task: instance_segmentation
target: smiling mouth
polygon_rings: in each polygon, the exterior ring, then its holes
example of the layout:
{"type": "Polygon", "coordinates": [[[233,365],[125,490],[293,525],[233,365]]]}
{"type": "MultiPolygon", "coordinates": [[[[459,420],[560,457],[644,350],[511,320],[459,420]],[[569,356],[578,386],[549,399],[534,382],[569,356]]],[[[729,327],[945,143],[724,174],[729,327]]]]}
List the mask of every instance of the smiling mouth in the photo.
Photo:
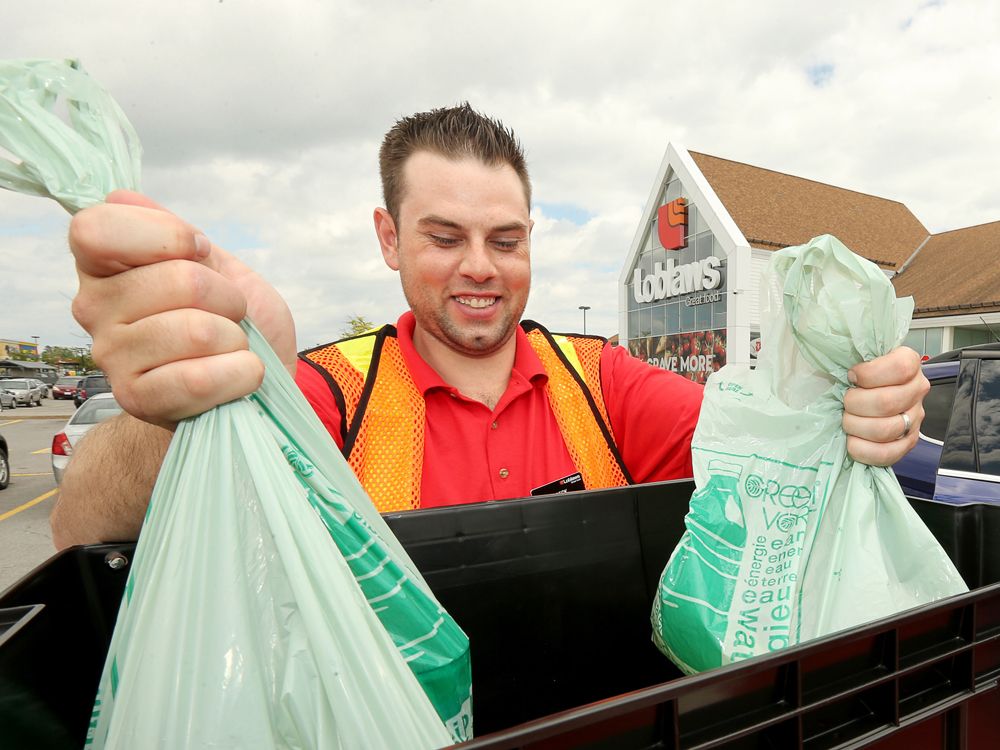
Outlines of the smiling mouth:
{"type": "Polygon", "coordinates": [[[498,298],[496,297],[478,297],[458,296],[453,298],[460,304],[468,306],[477,309],[481,309],[489,307],[495,304],[498,298]]]}

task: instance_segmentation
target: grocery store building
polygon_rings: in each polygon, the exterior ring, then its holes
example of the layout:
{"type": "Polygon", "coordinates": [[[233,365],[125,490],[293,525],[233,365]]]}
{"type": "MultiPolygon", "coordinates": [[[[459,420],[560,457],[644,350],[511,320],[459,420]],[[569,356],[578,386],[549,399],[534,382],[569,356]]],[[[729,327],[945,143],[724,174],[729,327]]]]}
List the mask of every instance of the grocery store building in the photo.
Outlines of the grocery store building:
{"type": "Polygon", "coordinates": [[[906,343],[927,357],[960,346],[1000,339],[1000,221],[932,235],[903,203],[668,145],[619,279],[619,341],[636,356],[700,382],[727,362],[751,363],[759,348],[761,275],[773,250],[804,243],[821,234],[833,234],[853,251],[877,264],[892,280],[899,296],[913,295],[916,311],[906,343]]]}

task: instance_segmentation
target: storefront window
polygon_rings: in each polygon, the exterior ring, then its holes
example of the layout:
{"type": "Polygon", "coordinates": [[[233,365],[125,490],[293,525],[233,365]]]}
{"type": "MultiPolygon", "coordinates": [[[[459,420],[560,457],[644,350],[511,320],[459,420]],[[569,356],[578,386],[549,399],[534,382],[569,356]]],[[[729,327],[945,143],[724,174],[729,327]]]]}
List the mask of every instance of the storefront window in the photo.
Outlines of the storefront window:
{"type": "Polygon", "coordinates": [[[987,329],[961,328],[954,328],[954,348],[960,348],[989,342],[994,340],[993,336],[987,329]]]}
{"type": "Polygon", "coordinates": [[[923,356],[932,356],[939,354],[943,351],[943,328],[933,328],[931,329],[919,329],[911,330],[904,339],[903,344],[913,349],[923,356]]]}
{"type": "Polygon", "coordinates": [[[685,305],[680,305],[680,332],[689,332],[695,330],[695,308],[685,305]]]}
{"type": "Polygon", "coordinates": [[[682,186],[680,180],[675,177],[668,182],[666,187],[661,205],[671,201],[681,196],[682,192],[682,186]]]}
{"type": "Polygon", "coordinates": [[[696,314],[695,321],[696,330],[706,330],[712,328],[713,323],[712,304],[703,304],[695,307],[696,314]]]}
{"type": "Polygon", "coordinates": [[[687,207],[688,218],[687,235],[690,243],[690,238],[702,232],[704,228],[700,213],[695,205],[689,204],[687,207]]]}
{"type": "Polygon", "coordinates": [[[662,305],[657,305],[652,308],[651,313],[651,336],[663,336],[666,332],[666,306],[662,305]]]}
{"type": "Polygon", "coordinates": [[[652,252],[646,252],[641,255],[640,260],[640,267],[644,274],[648,274],[652,272],[652,252]]]}
{"type": "Polygon", "coordinates": [[[714,247],[713,236],[709,233],[703,233],[697,237],[696,243],[697,260],[703,260],[713,255],[714,251],[714,247]]]}
{"type": "Polygon", "coordinates": [[[903,341],[903,346],[904,345],[913,349],[920,355],[926,354],[925,350],[925,331],[922,329],[918,330],[910,330],[903,341]]]}
{"type": "Polygon", "coordinates": [[[943,328],[934,328],[932,329],[926,329],[926,354],[933,356],[943,352],[943,328]]]}
{"type": "Polygon", "coordinates": [[[666,328],[667,332],[676,332],[680,330],[679,326],[680,314],[679,310],[680,306],[677,302],[666,305],[666,328]]]}

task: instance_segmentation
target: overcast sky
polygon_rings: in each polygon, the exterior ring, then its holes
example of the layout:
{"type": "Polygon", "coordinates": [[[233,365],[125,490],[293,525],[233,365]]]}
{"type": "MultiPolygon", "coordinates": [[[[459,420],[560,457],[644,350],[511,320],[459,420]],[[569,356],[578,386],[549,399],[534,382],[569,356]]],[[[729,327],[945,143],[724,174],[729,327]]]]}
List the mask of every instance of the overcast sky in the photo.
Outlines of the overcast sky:
{"type": "MultiPolygon", "coordinates": [[[[934,233],[1000,219],[1000,5],[992,0],[937,2],[671,2],[546,2],[275,0],[49,1],[4,3],[0,57],[75,57],[123,106],[144,144],[143,190],[198,226],[273,282],[293,309],[301,348],[336,339],[350,314],[393,323],[405,305],[394,274],[383,265],[372,227],[371,210],[381,203],[376,150],[385,131],[398,116],[466,100],[514,128],[526,148],[534,186],[533,288],[526,315],[557,331],[581,330],[580,305],[589,305],[588,333],[616,334],[617,279],[667,143],[901,201],[934,233]]],[[[42,345],[85,346],[89,340],[68,312],[77,280],[64,238],[68,217],[56,203],[0,191],[0,339],[40,337],[42,345]]]]}

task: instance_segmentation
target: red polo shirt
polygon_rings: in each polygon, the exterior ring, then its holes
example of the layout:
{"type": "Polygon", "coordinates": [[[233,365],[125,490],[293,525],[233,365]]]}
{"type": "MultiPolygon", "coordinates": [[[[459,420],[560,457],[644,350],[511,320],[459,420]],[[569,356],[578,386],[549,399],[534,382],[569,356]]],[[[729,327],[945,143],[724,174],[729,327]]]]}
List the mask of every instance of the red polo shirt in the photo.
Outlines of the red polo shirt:
{"type": "MultiPolygon", "coordinates": [[[[507,389],[493,410],[481,403],[467,398],[447,383],[415,352],[412,337],[416,319],[407,311],[397,322],[398,343],[416,387],[424,395],[426,411],[424,462],[421,489],[421,508],[528,496],[531,490],[575,472],[544,388],[548,379],[522,328],[517,328],[515,361],[507,389]]],[[[601,356],[602,391],[616,443],[634,481],[639,483],[692,476],[690,446],[702,399],[702,387],[673,373],[645,364],[620,347],[605,346],[601,356]]],[[[300,360],[295,380],[336,442],[340,445],[340,411],[322,375],[300,360]]]]}

